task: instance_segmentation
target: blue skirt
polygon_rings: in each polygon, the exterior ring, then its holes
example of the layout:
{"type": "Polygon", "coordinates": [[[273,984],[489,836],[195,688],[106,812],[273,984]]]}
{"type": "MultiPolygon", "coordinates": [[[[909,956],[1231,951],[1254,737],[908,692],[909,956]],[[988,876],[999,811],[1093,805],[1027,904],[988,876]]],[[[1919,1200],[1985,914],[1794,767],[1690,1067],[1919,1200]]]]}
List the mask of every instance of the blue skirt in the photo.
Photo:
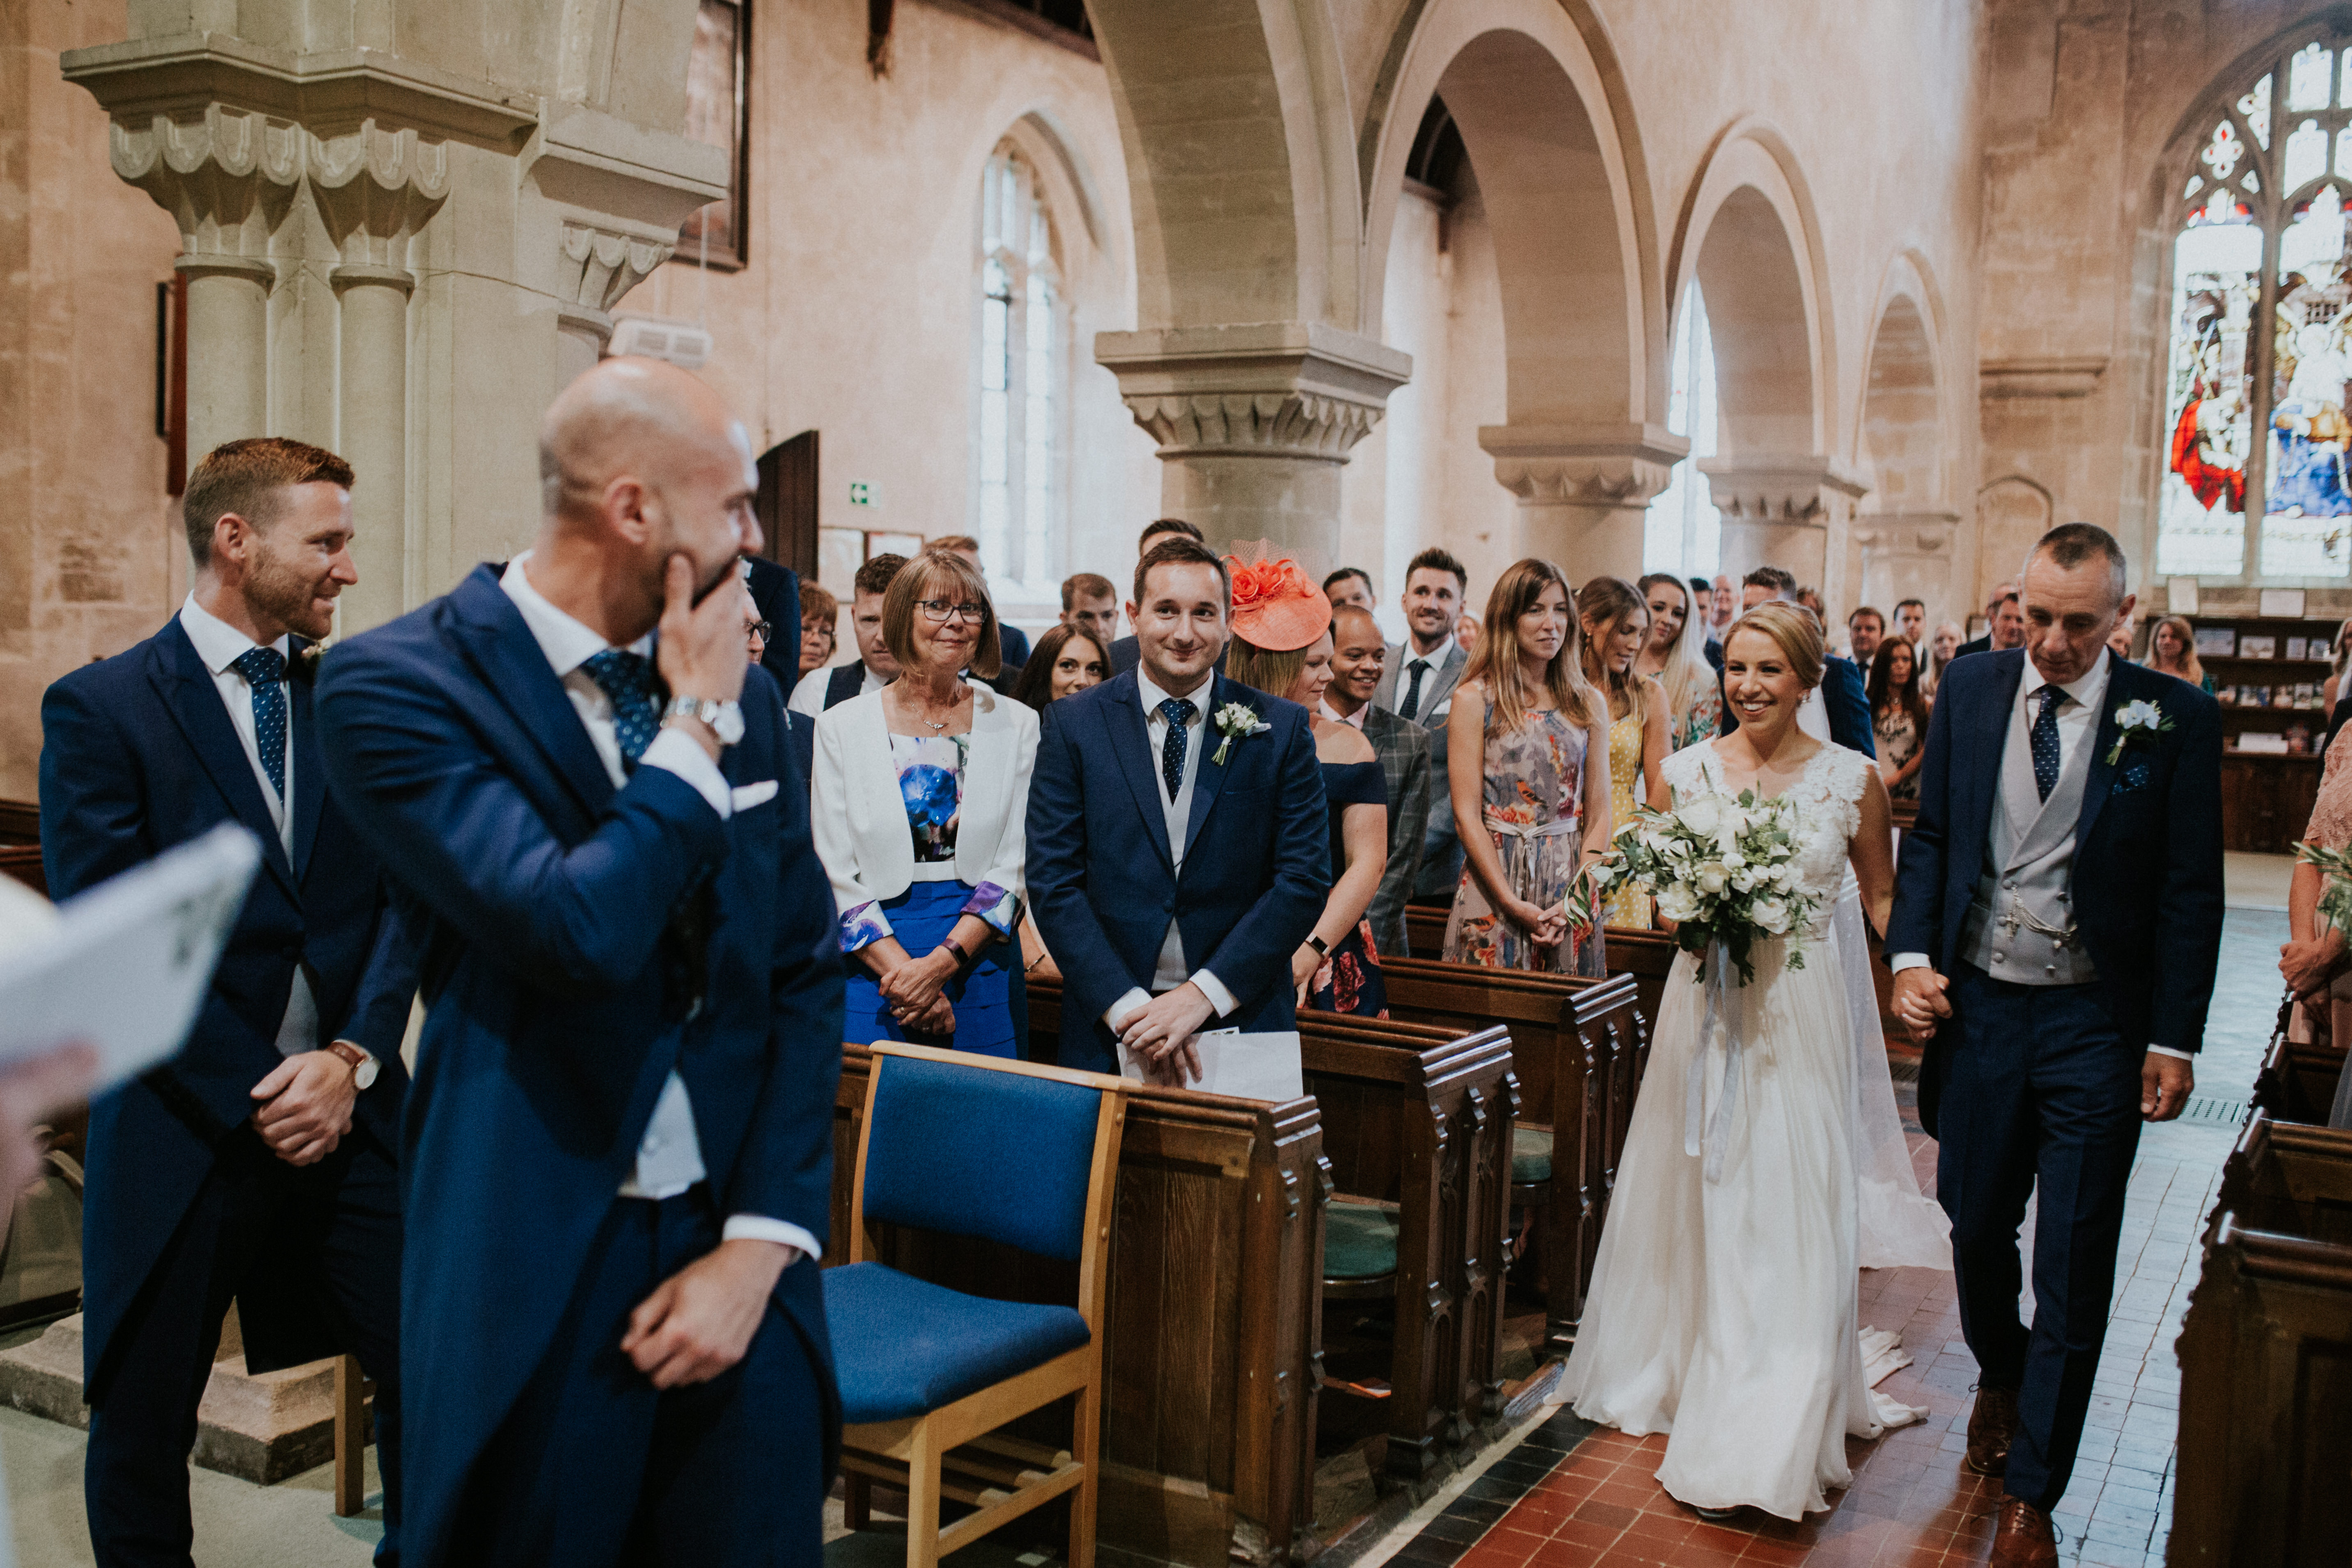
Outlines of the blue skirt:
{"type": "MultiPolygon", "coordinates": [[[[847,956],[845,1038],[854,1044],[897,1041],[948,1047],[997,1057],[1015,1057],[1015,1035],[1005,957],[1018,950],[1002,942],[993,942],[944,989],[957,1021],[953,1035],[935,1036],[908,1029],[896,1019],[873,974],[855,953],[847,956]]],[[[914,881],[906,893],[879,905],[901,946],[914,958],[929,954],[952,930],[973,889],[959,880],[914,881]]]]}

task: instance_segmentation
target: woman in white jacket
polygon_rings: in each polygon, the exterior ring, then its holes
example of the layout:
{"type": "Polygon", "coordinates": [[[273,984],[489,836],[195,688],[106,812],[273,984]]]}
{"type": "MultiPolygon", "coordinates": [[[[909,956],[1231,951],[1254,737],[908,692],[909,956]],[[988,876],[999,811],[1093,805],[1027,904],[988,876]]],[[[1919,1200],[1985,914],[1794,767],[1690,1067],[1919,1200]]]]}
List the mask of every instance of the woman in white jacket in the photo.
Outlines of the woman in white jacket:
{"type": "Polygon", "coordinates": [[[813,836],[840,910],[840,946],[849,961],[845,1037],[853,1043],[908,1039],[1009,1058],[1016,1047],[1008,983],[1024,896],[1024,816],[1040,728],[1034,710],[964,677],[994,675],[1001,660],[998,626],[981,573],[960,557],[934,550],[916,559],[896,576],[884,599],[883,635],[903,674],[885,689],[827,710],[816,722],[813,785],[813,836]]]}

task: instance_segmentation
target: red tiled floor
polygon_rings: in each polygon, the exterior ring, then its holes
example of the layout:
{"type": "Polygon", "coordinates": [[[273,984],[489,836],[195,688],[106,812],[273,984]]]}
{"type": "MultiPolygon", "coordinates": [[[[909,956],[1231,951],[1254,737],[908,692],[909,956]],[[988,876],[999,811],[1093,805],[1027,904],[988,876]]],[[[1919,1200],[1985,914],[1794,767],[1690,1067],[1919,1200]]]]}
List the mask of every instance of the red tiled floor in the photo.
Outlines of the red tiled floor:
{"type": "MultiPolygon", "coordinates": [[[[1962,1341],[1950,1275],[1924,1270],[1865,1271],[1858,1292],[1865,1325],[1898,1329],[1914,1363],[1881,1384],[1885,1394],[1930,1414],[1874,1443],[1848,1442],[1853,1483],[1832,1496],[1830,1510],[1793,1522],[1746,1511],[1727,1525],[1709,1524],[1665,1494],[1654,1479],[1667,1438],[1594,1431],[1461,1560],[1465,1568],[1713,1568],[1731,1564],[1846,1568],[1936,1568],[1986,1561],[2000,1484],[1971,1474],[1961,1463],[1976,1367],[1962,1341]]],[[[2186,1138],[2161,1144],[2151,1135],[2132,1176],[2112,1321],[2090,1420],[2070,1489],[2055,1511],[2065,1564],[2160,1568],[2170,1510],[2179,1379],[2172,1349],[2195,1270],[2196,1241],[2228,1143],[2186,1138]]],[[[1914,1135],[1915,1160],[1932,1191],[1933,1145],[1914,1135]]]]}

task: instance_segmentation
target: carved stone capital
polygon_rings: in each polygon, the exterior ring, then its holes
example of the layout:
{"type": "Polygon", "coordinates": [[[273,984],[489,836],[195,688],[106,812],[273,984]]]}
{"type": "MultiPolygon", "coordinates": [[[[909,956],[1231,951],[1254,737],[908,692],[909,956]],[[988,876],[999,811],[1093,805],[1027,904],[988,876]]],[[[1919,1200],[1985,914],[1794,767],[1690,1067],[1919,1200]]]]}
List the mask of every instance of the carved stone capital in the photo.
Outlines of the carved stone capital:
{"type": "Polygon", "coordinates": [[[1494,459],[1496,481],[1524,502],[1585,506],[1608,510],[1642,508],[1669,483],[1673,466],[1688,453],[1689,440],[1657,425],[1630,424],[1620,426],[1553,426],[1511,425],[1481,427],[1479,444],[1494,459]]]}
{"type": "Polygon", "coordinates": [[[1697,467],[1708,479],[1713,503],[1725,517],[1752,521],[1826,527],[1832,509],[1839,500],[1850,501],[1867,492],[1868,485],[1827,458],[1814,454],[1754,454],[1702,459],[1697,467]]]}
{"type": "Polygon", "coordinates": [[[450,184],[446,146],[421,139],[414,128],[387,129],[370,118],[355,130],[328,138],[304,131],[311,193],[321,218],[347,268],[404,268],[410,241],[447,199],[450,184]]]}
{"type": "Polygon", "coordinates": [[[110,158],[117,176],[143,190],[173,217],[188,254],[261,258],[268,255],[269,239],[289,209],[305,164],[302,133],[293,125],[215,102],[194,118],[181,120],[156,113],[136,121],[113,121],[110,129],[110,158]]]}
{"type": "Polygon", "coordinates": [[[1240,326],[1102,333],[1097,337],[1097,358],[1118,376],[1123,399],[1138,424],[1158,441],[1161,457],[1257,456],[1340,462],[1379,420],[1388,394],[1410,377],[1411,357],[1372,341],[1313,323],[1263,323],[1240,326]]]}
{"type": "Polygon", "coordinates": [[[1888,557],[1948,558],[1961,521],[1957,513],[1938,511],[1860,513],[1852,520],[1850,537],[1866,552],[1888,557]]]}

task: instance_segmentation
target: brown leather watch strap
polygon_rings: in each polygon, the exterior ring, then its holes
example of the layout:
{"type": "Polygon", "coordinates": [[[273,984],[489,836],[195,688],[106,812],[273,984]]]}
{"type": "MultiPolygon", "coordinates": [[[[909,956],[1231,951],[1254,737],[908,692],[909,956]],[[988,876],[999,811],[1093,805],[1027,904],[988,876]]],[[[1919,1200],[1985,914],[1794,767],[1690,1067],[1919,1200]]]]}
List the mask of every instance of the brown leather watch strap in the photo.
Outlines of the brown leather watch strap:
{"type": "Polygon", "coordinates": [[[352,1068],[355,1078],[362,1068],[373,1059],[369,1054],[348,1041],[336,1040],[330,1043],[325,1048],[345,1061],[352,1068]]]}

